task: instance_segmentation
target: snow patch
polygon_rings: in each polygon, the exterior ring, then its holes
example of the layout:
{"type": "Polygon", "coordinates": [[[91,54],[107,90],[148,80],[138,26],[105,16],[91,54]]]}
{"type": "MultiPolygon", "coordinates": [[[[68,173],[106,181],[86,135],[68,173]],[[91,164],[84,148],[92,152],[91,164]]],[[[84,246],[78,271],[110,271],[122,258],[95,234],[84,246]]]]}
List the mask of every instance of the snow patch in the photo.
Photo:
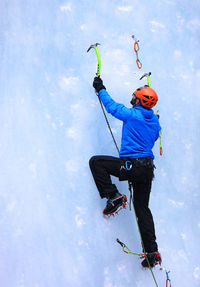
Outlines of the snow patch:
{"type": "Polygon", "coordinates": [[[187,236],[186,235],[185,233],[182,233],[180,234],[182,239],[185,240],[187,236]]]}
{"type": "Polygon", "coordinates": [[[75,221],[78,228],[83,228],[81,227],[85,224],[85,220],[84,222],[83,217],[82,219],[80,214],[77,214],[75,217],[75,221]]]}
{"type": "Polygon", "coordinates": [[[52,127],[55,131],[57,129],[56,125],[53,121],[52,126],[52,127]]]}
{"type": "Polygon", "coordinates": [[[178,254],[181,258],[187,262],[189,262],[189,261],[186,254],[183,250],[179,250],[178,253],[178,254]]]}
{"type": "Polygon", "coordinates": [[[97,100],[91,100],[90,105],[91,107],[95,107],[99,104],[97,100]]]}
{"type": "Polygon", "coordinates": [[[32,164],[29,164],[28,168],[29,170],[32,174],[32,178],[36,178],[36,169],[37,167],[35,163],[30,163],[32,164]]]}
{"type": "Polygon", "coordinates": [[[65,162],[65,167],[67,172],[73,172],[73,173],[78,171],[79,169],[79,163],[75,160],[69,160],[65,162]]]}
{"type": "Polygon", "coordinates": [[[164,30],[166,28],[165,25],[159,22],[152,20],[151,22],[150,20],[151,28],[151,32],[155,33],[156,32],[160,30],[164,30]]]}
{"type": "Polygon", "coordinates": [[[104,267],[104,276],[105,274],[104,285],[102,286],[107,287],[114,287],[114,285],[113,285],[109,276],[109,272],[110,274],[109,269],[107,266],[105,269],[104,267]]]}
{"type": "Polygon", "coordinates": [[[177,121],[181,118],[181,114],[178,112],[174,112],[173,114],[173,118],[176,122],[177,121]]]}
{"type": "Polygon", "coordinates": [[[192,146],[192,143],[188,143],[184,145],[185,147],[185,149],[190,150],[192,146]]]}
{"type": "Polygon", "coordinates": [[[182,52],[179,50],[175,50],[174,53],[173,53],[176,58],[177,58],[182,56],[182,52]]]}
{"type": "Polygon", "coordinates": [[[186,26],[187,28],[193,32],[196,30],[199,30],[200,28],[200,20],[196,18],[197,19],[194,19],[188,22],[186,26]]]}
{"type": "Polygon", "coordinates": [[[123,12],[131,12],[132,10],[132,6],[118,6],[117,9],[118,11],[123,12]]]}
{"type": "Polygon", "coordinates": [[[72,127],[72,128],[67,129],[66,134],[68,137],[73,139],[74,140],[78,140],[79,138],[79,130],[75,128],[72,127]]]}
{"type": "Polygon", "coordinates": [[[74,92],[77,91],[78,87],[79,79],[79,77],[72,76],[68,77],[65,76],[61,77],[59,81],[59,85],[61,89],[67,92],[68,91],[74,92]]]}
{"type": "Polygon", "coordinates": [[[14,234],[15,237],[19,237],[23,235],[23,230],[21,228],[17,228],[17,229],[14,234]]]}
{"type": "Polygon", "coordinates": [[[164,0],[165,3],[169,5],[175,5],[175,2],[173,1],[168,0],[164,0]]]}
{"type": "Polygon", "coordinates": [[[23,104],[24,104],[25,100],[24,98],[21,98],[20,103],[23,104]]]}
{"type": "Polygon", "coordinates": [[[60,10],[63,12],[68,12],[72,11],[72,4],[71,3],[67,3],[64,5],[60,6],[60,10]]]}
{"type": "Polygon", "coordinates": [[[51,115],[50,114],[46,114],[45,117],[46,119],[50,120],[51,119],[51,115]]]}
{"type": "Polygon", "coordinates": [[[160,173],[162,177],[166,177],[167,175],[167,173],[162,167],[160,173]]]}
{"type": "Polygon", "coordinates": [[[15,206],[16,206],[16,202],[14,201],[12,202],[10,202],[7,206],[7,208],[6,208],[8,212],[12,212],[15,206]]]}
{"type": "Polygon", "coordinates": [[[196,279],[200,279],[200,267],[198,266],[196,267],[195,268],[193,274],[194,278],[196,279]]]}
{"type": "Polygon", "coordinates": [[[180,207],[184,206],[184,202],[180,202],[170,199],[167,201],[172,205],[176,207],[180,207]]]}
{"type": "Polygon", "coordinates": [[[82,217],[85,213],[84,209],[79,206],[76,206],[76,209],[79,213],[75,215],[75,221],[78,228],[82,228],[83,225],[86,224],[83,218],[82,217]]]}
{"type": "Polygon", "coordinates": [[[80,27],[81,30],[83,31],[87,30],[87,25],[86,24],[82,24],[80,27]]]}
{"type": "Polygon", "coordinates": [[[70,106],[70,110],[73,114],[76,110],[77,111],[81,110],[81,105],[79,104],[74,104],[70,106]]]}
{"type": "Polygon", "coordinates": [[[124,271],[126,268],[127,267],[123,264],[124,265],[120,264],[122,265],[118,265],[117,268],[119,272],[124,272],[124,271]]]}

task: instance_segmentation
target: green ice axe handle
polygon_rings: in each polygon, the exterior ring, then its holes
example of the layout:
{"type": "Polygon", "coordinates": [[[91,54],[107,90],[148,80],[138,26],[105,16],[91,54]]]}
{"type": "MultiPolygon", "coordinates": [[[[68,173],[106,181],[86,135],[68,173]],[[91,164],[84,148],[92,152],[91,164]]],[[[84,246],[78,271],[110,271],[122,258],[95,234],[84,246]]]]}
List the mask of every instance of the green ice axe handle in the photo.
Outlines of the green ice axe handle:
{"type": "Polygon", "coordinates": [[[150,78],[150,76],[147,76],[147,83],[149,87],[151,87],[150,78]]]}
{"type": "Polygon", "coordinates": [[[87,51],[88,53],[90,50],[90,49],[94,48],[96,53],[98,63],[97,70],[97,74],[96,72],[97,77],[100,77],[101,67],[101,61],[99,53],[98,48],[97,46],[101,44],[97,43],[95,44],[90,46],[87,51]]]}

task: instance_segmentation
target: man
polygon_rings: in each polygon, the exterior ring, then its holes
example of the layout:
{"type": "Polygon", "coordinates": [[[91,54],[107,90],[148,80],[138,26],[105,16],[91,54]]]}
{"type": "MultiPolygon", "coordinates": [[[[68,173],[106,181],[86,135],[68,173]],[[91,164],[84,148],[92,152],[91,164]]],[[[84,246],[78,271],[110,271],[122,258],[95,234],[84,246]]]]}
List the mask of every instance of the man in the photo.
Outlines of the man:
{"type": "Polygon", "coordinates": [[[148,86],[144,86],[135,90],[131,102],[133,108],[128,108],[121,104],[115,102],[107,92],[102,80],[100,77],[94,77],[93,86],[98,94],[107,112],[123,122],[121,146],[119,154],[119,158],[110,156],[93,156],[89,162],[91,171],[98,190],[100,194],[101,198],[107,198],[107,204],[103,212],[104,215],[110,215],[115,213],[120,207],[124,207],[127,201],[126,196],[121,194],[118,190],[115,184],[112,184],[111,175],[119,178],[119,180],[128,180],[133,183],[134,197],[134,206],[144,246],[144,250],[147,254],[148,260],[145,258],[141,263],[143,267],[149,267],[149,262],[152,267],[161,262],[161,258],[157,247],[153,218],[149,206],[148,208],[152,181],[154,176],[154,165],[153,161],[154,157],[152,149],[156,140],[158,139],[161,128],[159,123],[158,116],[154,114],[152,107],[156,105],[158,98],[156,92],[148,86]]]}

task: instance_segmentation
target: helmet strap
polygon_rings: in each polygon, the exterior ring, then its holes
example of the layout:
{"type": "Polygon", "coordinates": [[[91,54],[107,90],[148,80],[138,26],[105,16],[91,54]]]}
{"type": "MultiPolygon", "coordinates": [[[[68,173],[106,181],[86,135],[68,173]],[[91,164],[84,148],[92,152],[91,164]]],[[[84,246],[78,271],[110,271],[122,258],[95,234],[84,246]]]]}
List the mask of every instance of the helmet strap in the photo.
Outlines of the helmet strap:
{"type": "Polygon", "coordinates": [[[134,108],[136,105],[136,97],[134,100],[133,98],[130,102],[134,108]]]}

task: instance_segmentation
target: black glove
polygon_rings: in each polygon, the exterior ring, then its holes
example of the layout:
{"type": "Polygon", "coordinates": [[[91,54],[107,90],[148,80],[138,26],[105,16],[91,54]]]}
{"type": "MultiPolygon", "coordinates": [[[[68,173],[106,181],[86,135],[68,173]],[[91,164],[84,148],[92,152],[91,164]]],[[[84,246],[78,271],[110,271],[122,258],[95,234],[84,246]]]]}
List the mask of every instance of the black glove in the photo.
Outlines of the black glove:
{"type": "Polygon", "coordinates": [[[93,87],[95,88],[96,92],[98,92],[103,89],[106,89],[104,85],[103,86],[103,82],[101,78],[99,77],[95,77],[93,83],[93,87]]]}

